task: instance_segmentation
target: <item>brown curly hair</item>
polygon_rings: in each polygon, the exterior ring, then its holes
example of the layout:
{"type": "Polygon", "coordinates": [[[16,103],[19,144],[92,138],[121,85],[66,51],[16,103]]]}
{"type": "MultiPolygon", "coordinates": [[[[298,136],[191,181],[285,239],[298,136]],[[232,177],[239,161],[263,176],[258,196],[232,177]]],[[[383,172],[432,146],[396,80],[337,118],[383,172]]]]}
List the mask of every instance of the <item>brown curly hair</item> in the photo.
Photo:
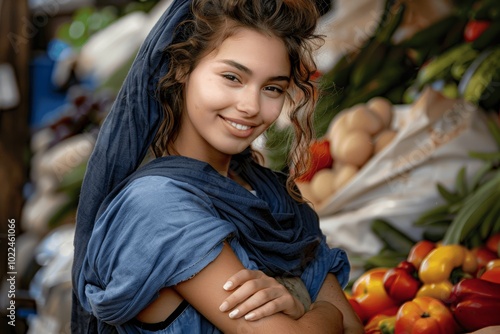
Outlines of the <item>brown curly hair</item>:
{"type": "Polygon", "coordinates": [[[291,81],[286,100],[289,111],[288,116],[293,126],[295,135],[290,151],[288,164],[292,172],[287,182],[287,188],[292,195],[296,194],[293,180],[305,172],[309,158],[308,145],[315,136],[312,121],[316,97],[310,76],[317,70],[312,56],[314,51],[322,40],[315,32],[316,25],[319,14],[313,0],[193,0],[191,8],[191,17],[181,23],[175,33],[174,41],[166,50],[166,59],[170,62],[168,72],[159,82],[158,96],[163,106],[164,116],[152,145],[152,149],[156,157],[174,153],[171,146],[178,133],[184,105],[184,80],[194,69],[202,58],[220,46],[224,40],[242,28],[250,29],[282,39],[287,48],[291,66],[291,81]]]}

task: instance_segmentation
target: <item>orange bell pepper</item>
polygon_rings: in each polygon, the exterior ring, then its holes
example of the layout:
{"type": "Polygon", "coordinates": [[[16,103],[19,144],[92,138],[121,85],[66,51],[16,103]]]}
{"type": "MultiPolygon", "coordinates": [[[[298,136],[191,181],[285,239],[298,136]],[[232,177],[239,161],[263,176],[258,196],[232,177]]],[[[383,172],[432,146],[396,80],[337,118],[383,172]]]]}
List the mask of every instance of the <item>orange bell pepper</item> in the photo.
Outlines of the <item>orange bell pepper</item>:
{"type": "Polygon", "coordinates": [[[398,306],[398,302],[389,297],[384,287],[383,280],[388,268],[375,268],[367,271],[360,276],[354,283],[352,287],[352,294],[363,310],[365,315],[368,319],[387,309],[398,306]]]}
{"type": "Polygon", "coordinates": [[[396,317],[395,329],[395,333],[420,334],[451,334],[455,333],[456,325],[451,312],[446,305],[439,300],[431,297],[418,297],[409,302],[404,303],[400,308],[396,317]]]}

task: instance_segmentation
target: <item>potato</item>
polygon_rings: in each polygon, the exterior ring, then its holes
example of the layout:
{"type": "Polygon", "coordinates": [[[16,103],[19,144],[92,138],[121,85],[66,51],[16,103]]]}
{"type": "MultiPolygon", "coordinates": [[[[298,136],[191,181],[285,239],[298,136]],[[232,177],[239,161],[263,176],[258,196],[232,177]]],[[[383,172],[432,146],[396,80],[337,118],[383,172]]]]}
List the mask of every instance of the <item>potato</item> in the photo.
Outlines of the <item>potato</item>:
{"type": "Polygon", "coordinates": [[[383,127],[382,119],[369,109],[365,104],[359,104],[354,106],[350,109],[346,118],[346,125],[349,130],[361,130],[368,133],[370,135],[374,135],[381,131],[383,127]]]}
{"type": "Polygon", "coordinates": [[[370,135],[364,131],[356,130],[352,130],[344,137],[338,147],[334,152],[334,160],[342,163],[354,165],[361,168],[369,159],[372,156],[374,149],[370,135]]]}
{"type": "Polygon", "coordinates": [[[395,137],[397,134],[397,132],[393,130],[388,129],[381,132],[377,137],[375,141],[374,152],[374,154],[376,154],[383,150],[395,137]]]}
{"type": "Polygon", "coordinates": [[[332,169],[322,169],[315,174],[310,182],[311,186],[311,193],[315,200],[322,201],[328,197],[333,194],[333,190],[332,186],[333,182],[333,178],[334,178],[332,169]]]}
{"type": "Polygon", "coordinates": [[[333,119],[330,127],[327,134],[327,137],[330,142],[330,149],[333,156],[334,146],[338,144],[345,135],[348,130],[346,121],[348,113],[347,112],[343,112],[333,119]]]}
{"type": "Polygon", "coordinates": [[[341,165],[336,167],[334,171],[334,176],[333,185],[332,185],[335,192],[338,191],[352,179],[357,173],[359,169],[359,168],[353,165],[347,164],[343,164],[341,165]]]}
{"type": "Polygon", "coordinates": [[[383,97],[374,97],[367,102],[367,107],[381,119],[385,128],[389,128],[391,126],[393,115],[393,106],[391,102],[387,99],[383,97]]]}
{"type": "Polygon", "coordinates": [[[311,188],[311,183],[309,182],[302,182],[296,181],[296,184],[301,193],[302,197],[306,200],[309,201],[314,202],[315,198],[315,197],[311,188]]]}

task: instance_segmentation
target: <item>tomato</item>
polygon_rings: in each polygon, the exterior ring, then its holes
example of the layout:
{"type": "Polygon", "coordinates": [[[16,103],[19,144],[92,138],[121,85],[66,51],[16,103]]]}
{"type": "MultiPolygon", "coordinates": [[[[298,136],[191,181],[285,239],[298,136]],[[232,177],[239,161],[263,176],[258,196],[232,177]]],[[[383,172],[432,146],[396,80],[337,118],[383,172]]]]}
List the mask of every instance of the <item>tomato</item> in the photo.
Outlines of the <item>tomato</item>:
{"type": "Polygon", "coordinates": [[[407,258],[407,261],[413,264],[417,270],[419,269],[422,262],[425,257],[436,247],[435,243],[432,242],[427,240],[423,240],[419,241],[411,248],[407,258]]]}
{"type": "Polygon", "coordinates": [[[330,152],[330,142],[326,139],[319,139],[312,142],[309,148],[310,156],[310,164],[308,169],[305,174],[296,179],[299,182],[309,182],[317,171],[327,168],[331,168],[333,165],[333,159],[330,152]]]}
{"type": "Polygon", "coordinates": [[[367,318],[370,318],[380,313],[385,310],[398,306],[399,303],[393,299],[386,293],[383,282],[384,277],[388,269],[386,268],[375,268],[367,271],[360,276],[354,283],[352,289],[352,294],[363,310],[367,318]]]}
{"type": "Polygon", "coordinates": [[[479,20],[470,20],[466,25],[464,31],[464,38],[466,42],[471,42],[475,40],[491,25],[491,21],[479,20]]]}
{"type": "Polygon", "coordinates": [[[457,327],[452,314],[446,305],[439,300],[431,297],[423,296],[425,297],[418,297],[403,304],[400,308],[396,317],[395,329],[395,333],[420,334],[454,334],[457,327]]]}

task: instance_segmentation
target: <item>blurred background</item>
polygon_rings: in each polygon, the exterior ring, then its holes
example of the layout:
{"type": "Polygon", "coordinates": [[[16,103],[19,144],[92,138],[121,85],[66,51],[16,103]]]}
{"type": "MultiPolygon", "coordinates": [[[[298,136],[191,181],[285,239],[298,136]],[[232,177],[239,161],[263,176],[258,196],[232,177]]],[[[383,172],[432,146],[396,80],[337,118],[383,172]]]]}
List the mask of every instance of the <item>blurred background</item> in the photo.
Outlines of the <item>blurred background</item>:
{"type": "MultiPolygon", "coordinates": [[[[460,203],[498,173],[500,136],[497,128],[500,105],[500,6],[493,0],[316,0],[321,16],[317,31],[324,36],[324,43],[315,54],[318,67],[315,77],[320,97],[314,124],[317,138],[311,149],[315,159],[308,174],[298,185],[318,210],[323,229],[331,245],[346,248],[353,264],[353,280],[365,270],[379,266],[394,266],[406,256],[411,246],[422,239],[438,241],[456,232],[457,205],[433,222],[420,219],[422,215],[449,200],[453,204],[460,203]],[[331,130],[338,117],[361,106],[385,110],[385,125],[364,135],[370,141],[337,152],[331,130]],[[460,101],[460,111],[445,104],[460,101]],[[443,109],[453,109],[456,114],[441,115],[443,109]],[[479,149],[483,154],[472,158],[469,153],[479,149]],[[343,168],[343,178],[334,180],[343,168]],[[475,182],[474,186],[464,187],[467,182],[475,182]]],[[[101,123],[106,116],[141,44],[159,17],[170,6],[170,0],[0,0],[0,264],[1,270],[0,297],[1,333],[69,333],[72,248],[76,208],[83,175],[101,123]],[[15,304],[15,318],[9,308],[13,300],[15,304]],[[16,283],[6,280],[14,275],[16,283]]],[[[284,118],[270,129],[263,149],[268,167],[284,170],[291,128],[284,118]]],[[[471,236],[476,226],[471,226],[454,241],[471,247],[479,245],[496,232],[500,213],[497,209],[486,232],[471,236]]],[[[358,124],[368,124],[371,120],[364,118],[358,124]]]]}

